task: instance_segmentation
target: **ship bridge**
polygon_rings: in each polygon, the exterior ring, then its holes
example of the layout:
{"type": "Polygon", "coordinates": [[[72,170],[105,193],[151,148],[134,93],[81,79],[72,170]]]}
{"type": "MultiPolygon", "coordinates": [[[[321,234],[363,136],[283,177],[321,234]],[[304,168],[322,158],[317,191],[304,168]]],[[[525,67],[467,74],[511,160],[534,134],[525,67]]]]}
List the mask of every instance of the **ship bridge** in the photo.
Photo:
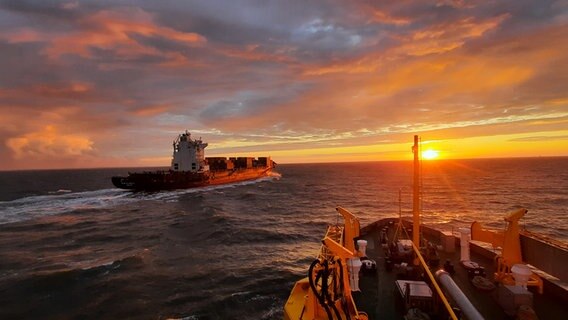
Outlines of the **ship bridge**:
{"type": "Polygon", "coordinates": [[[173,142],[173,156],[171,166],[171,171],[177,171],[198,172],[209,171],[209,166],[206,165],[204,151],[208,144],[203,142],[201,138],[192,140],[191,135],[187,130],[178,136],[173,142]]]}

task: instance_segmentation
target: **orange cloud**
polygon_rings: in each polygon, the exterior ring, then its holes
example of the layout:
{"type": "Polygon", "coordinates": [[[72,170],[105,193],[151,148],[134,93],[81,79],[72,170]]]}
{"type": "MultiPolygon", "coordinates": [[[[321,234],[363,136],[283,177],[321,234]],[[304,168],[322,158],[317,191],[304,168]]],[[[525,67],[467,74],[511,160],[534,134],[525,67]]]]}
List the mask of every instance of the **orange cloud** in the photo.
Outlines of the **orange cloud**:
{"type": "Polygon", "coordinates": [[[375,9],[372,9],[372,19],[371,17],[372,22],[376,22],[395,25],[398,26],[404,25],[408,25],[411,21],[410,19],[406,18],[401,18],[390,15],[383,11],[375,9]]]}
{"type": "Polygon", "coordinates": [[[496,28],[511,16],[508,14],[501,15],[482,21],[477,21],[470,17],[448,23],[438,24],[424,30],[419,30],[410,35],[401,39],[403,44],[394,50],[394,53],[403,55],[420,56],[447,52],[463,46],[468,40],[478,38],[487,32],[496,28]]]}
{"type": "Polygon", "coordinates": [[[478,92],[489,91],[522,83],[531,77],[535,73],[530,66],[507,63],[488,57],[484,60],[469,58],[463,56],[455,59],[432,59],[409,62],[385,73],[383,77],[377,82],[377,92],[393,95],[400,91],[415,87],[425,87],[432,98],[440,99],[450,95],[454,95],[465,92],[478,92]]]}
{"type": "Polygon", "coordinates": [[[508,14],[501,15],[482,21],[476,21],[472,18],[465,18],[455,22],[434,25],[426,29],[421,29],[409,35],[397,36],[391,36],[399,42],[399,44],[383,52],[377,53],[372,53],[346,61],[334,61],[330,64],[321,66],[308,66],[302,74],[310,76],[319,76],[334,73],[344,73],[351,74],[376,72],[382,66],[399,59],[403,59],[407,56],[414,56],[418,57],[433,54],[442,54],[452,51],[461,47],[469,40],[481,37],[487,32],[496,28],[511,16],[508,14]]]}
{"type": "Polygon", "coordinates": [[[130,8],[112,11],[101,11],[85,19],[82,25],[86,27],[81,30],[64,35],[52,36],[50,45],[45,51],[50,58],[55,59],[65,54],[76,54],[88,58],[92,57],[90,50],[94,48],[106,50],[112,50],[119,56],[126,58],[145,54],[152,55],[158,55],[162,53],[155,48],[142,44],[134,39],[131,35],[140,35],[150,37],[159,37],[179,42],[186,45],[195,46],[203,45],[206,41],[204,37],[196,33],[190,32],[182,32],[166,27],[159,26],[154,23],[151,15],[140,9],[130,8]]]}
{"type": "Polygon", "coordinates": [[[303,75],[310,76],[319,76],[336,73],[356,74],[363,73],[370,73],[376,71],[382,64],[382,57],[379,55],[369,55],[367,56],[349,61],[344,61],[324,66],[309,66],[304,70],[303,75]]]}
{"type": "Polygon", "coordinates": [[[40,96],[49,97],[72,98],[76,98],[80,96],[83,96],[93,91],[93,86],[88,83],[77,82],[64,85],[57,85],[46,83],[37,85],[31,90],[40,96]]]}
{"type": "Polygon", "coordinates": [[[15,30],[11,30],[10,32],[0,32],[0,39],[3,39],[10,43],[18,43],[35,42],[44,40],[44,35],[37,31],[27,27],[26,27],[15,30]]]}
{"type": "Polygon", "coordinates": [[[81,135],[59,133],[57,128],[53,125],[49,125],[37,132],[30,132],[14,138],[7,138],[6,145],[13,153],[15,159],[32,159],[58,158],[75,157],[84,155],[93,151],[93,142],[86,137],[81,135]]]}
{"type": "MultiPolygon", "coordinates": [[[[260,45],[248,45],[244,48],[238,47],[228,47],[220,48],[219,51],[221,54],[229,57],[236,58],[244,60],[257,61],[267,61],[283,63],[289,63],[295,61],[290,56],[283,53],[272,53],[262,52],[260,45]]],[[[278,51],[286,51],[282,49],[278,51]]]]}
{"type": "Polygon", "coordinates": [[[169,105],[155,105],[153,106],[148,106],[134,111],[134,115],[135,114],[142,117],[148,117],[156,115],[167,112],[170,107],[169,105]]]}

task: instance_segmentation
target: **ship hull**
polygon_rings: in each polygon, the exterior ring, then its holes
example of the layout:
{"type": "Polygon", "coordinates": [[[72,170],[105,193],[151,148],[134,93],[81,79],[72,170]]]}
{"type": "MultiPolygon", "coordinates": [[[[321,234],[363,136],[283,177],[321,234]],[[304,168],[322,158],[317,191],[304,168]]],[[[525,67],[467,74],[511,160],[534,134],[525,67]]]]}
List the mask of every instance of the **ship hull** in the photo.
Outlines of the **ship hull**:
{"type": "Polygon", "coordinates": [[[211,171],[198,173],[186,172],[162,171],[131,173],[127,176],[115,176],[111,179],[114,186],[124,189],[147,191],[169,190],[195,188],[213,185],[218,185],[258,179],[270,175],[272,167],[263,167],[261,168],[254,168],[227,170],[211,171]]]}

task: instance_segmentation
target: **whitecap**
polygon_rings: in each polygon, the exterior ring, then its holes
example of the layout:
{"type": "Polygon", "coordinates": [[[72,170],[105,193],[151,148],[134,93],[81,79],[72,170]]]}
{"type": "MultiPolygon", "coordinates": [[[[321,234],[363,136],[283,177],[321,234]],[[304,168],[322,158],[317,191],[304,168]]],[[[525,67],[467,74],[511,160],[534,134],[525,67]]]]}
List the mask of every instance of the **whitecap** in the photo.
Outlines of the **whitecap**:
{"type": "Polygon", "coordinates": [[[131,193],[123,190],[113,188],[90,191],[78,192],[66,192],[48,195],[31,196],[9,201],[0,201],[0,224],[18,222],[40,217],[70,212],[75,210],[88,209],[98,209],[110,207],[137,200],[131,197],[131,193]]]}

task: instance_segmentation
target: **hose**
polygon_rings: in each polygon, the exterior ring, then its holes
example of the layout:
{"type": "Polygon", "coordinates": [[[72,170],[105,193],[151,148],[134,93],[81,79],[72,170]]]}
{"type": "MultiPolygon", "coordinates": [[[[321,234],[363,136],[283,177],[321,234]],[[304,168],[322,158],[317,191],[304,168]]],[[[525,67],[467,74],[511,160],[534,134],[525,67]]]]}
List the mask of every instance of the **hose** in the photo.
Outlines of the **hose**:
{"type": "MultiPolygon", "coordinates": [[[[328,319],[333,319],[331,312],[325,302],[323,294],[319,295],[316,287],[314,283],[314,279],[312,278],[313,272],[314,267],[318,264],[321,264],[319,260],[317,259],[311,263],[308,273],[308,278],[310,287],[318,299],[318,301],[322,307],[323,307],[326,312],[328,319]]],[[[321,276],[321,271],[319,271],[317,277],[321,276]]],[[[323,289],[323,284],[322,287],[323,289]]]]}
{"type": "MultiPolygon", "coordinates": [[[[328,283],[328,278],[330,274],[329,267],[327,260],[325,260],[323,264],[324,266],[324,276],[322,279],[322,294],[325,295],[326,300],[328,305],[330,305],[334,312],[337,318],[337,319],[341,319],[341,315],[334,302],[330,295],[329,290],[327,283],[328,283]]],[[[335,281],[335,278],[331,280],[335,281]]],[[[328,318],[331,320],[334,318],[328,318]]]]}

